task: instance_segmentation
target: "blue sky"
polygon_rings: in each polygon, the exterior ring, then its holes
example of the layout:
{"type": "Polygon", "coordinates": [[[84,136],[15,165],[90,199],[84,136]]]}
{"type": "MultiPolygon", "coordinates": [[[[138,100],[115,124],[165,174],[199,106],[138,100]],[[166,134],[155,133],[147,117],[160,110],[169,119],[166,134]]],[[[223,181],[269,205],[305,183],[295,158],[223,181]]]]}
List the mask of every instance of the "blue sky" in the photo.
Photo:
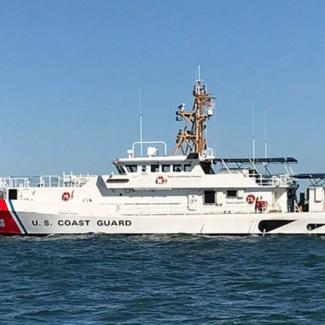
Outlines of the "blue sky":
{"type": "Polygon", "coordinates": [[[300,160],[298,171],[325,171],[325,91],[325,1],[279,1],[218,1],[122,0],[118,1],[82,0],[30,1],[0,0],[0,97],[2,158],[0,162],[0,174],[21,175],[56,174],[65,171],[104,173],[109,170],[111,160],[126,153],[127,149],[138,139],[138,88],[142,91],[145,140],[167,140],[171,152],[175,143],[175,134],[182,125],[175,122],[175,108],[183,101],[190,107],[192,87],[196,76],[197,65],[201,64],[201,75],[218,100],[215,115],[208,128],[209,144],[219,156],[247,156],[251,154],[251,106],[255,107],[257,153],[263,156],[264,130],[264,114],[266,115],[270,156],[291,155],[300,160]]]}

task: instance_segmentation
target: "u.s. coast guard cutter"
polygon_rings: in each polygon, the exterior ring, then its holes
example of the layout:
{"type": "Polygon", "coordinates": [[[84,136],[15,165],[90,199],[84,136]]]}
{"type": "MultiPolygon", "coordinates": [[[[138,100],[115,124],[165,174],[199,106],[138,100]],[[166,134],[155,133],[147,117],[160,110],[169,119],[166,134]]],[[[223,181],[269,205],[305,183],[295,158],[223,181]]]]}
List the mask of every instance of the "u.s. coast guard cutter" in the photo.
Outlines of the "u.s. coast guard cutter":
{"type": "Polygon", "coordinates": [[[90,176],[86,175],[41,176],[37,178],[24,178],[2,177],[0,181],[0,234],[17,235],[75,234],[88,233],[129,234],[187,233],[196,234],[325,234],[325,205],[324,186],[325,174],[294,174],[290,166],[298,161],[292,157],[270,158],[223,158],[214,156],[212,150],[208,148],[205,136],[205,129],[208,119],[213,115],[214,97],[209,94],[201,80],[197,80],[193,89],[194,103],[190,111],[186,111],[184,104],[178,106],[175,119],[186,122],[184,126],[177,134],[176,145],[173,155],[168,155],[164,143],[150,144],[142,141],[139,146],[147,146],[147,156],[136,156],[136,143],[128,153],[128,157],[115,160],[116,174],[90,176]],[[312,181],[306,193],[300,193],[300,199],[297,200],[298,179],[308,179],[312,181]],[[273,164],[281,164],[284,168],[283,174],[271,174],[273,164]],[[165,151],[159,156],[159,146],[165,151]]]}

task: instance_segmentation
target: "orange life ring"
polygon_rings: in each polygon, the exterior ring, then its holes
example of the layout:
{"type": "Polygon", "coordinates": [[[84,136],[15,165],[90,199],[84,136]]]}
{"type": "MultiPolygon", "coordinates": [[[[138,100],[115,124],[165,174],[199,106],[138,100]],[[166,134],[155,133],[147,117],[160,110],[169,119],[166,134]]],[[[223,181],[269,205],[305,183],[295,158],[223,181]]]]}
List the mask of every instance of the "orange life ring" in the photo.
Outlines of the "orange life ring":
{"type": "Polygon", "coordinates": [[[160,176],[156,178],[156,184],[163,185],[161,184],[166,184],[167,182],[167,178],[162,177],[164,176],[160,176]]]}
{"type": "Polygon", "coordinates": [[[255,196],[253,194],[249,194],[246,198],[246,202],[249,204],[253,204],[255,201],[255,196]]]}
{"type": "Polygon", "coordinates": [[[62,200],[64,201],[68,201],[71,197],[70,193],[68,192],[64,192],[62,195],[62,200]]]}

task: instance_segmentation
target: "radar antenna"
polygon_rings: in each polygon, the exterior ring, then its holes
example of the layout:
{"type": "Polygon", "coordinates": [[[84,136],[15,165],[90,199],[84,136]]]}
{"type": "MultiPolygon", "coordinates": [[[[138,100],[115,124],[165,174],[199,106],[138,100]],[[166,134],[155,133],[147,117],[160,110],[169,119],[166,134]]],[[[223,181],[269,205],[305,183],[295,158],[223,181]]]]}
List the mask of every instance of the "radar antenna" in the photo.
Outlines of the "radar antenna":
{"type": "Polygon", "coordinates": [[[174,152],[175,156],[180,150],[183,155],[187,155],[191,153],[195,153],[202,156],[207,148],[207,140],[205,134],[206,124],[207,120],[213,116],[213,111],[215,104],[215,98],[211,94],[207,92],[206,86],[200,78],[195,83],[193,91],[194,101],[191,111],[187,112],[185,110],[185,104],[183,103],[177,107],[176,116],[176,121],[184,121],[185,124],[183,128],[179,130],[176,139],[176,146],[174,152]]]}

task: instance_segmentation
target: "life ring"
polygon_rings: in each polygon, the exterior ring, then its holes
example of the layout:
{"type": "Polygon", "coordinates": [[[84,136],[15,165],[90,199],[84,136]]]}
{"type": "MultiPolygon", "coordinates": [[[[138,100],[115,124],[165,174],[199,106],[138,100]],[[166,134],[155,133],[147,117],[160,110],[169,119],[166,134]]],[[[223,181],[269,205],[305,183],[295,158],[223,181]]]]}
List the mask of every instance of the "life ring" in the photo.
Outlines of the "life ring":
{"type": "Polygon", "coordinates": [[[255,201],[255,196],[253,194],[249,194],[246,198],[246,202],[249,204],[253,204],[255,201]]]}
{"type": "Polygon", "coordinates": [[[64,192],[62,195],[62,199],[63,201],[67,201],[70,200],[71,196],[69,192],[64,192]]]}
{"type": "Polygon", "coordinates": [[[160,176],[156,178],[156,184],[163,185],[161,184],[166,184],[167,182],[167,178],[162,177],[164,176],[160,176]]]}

